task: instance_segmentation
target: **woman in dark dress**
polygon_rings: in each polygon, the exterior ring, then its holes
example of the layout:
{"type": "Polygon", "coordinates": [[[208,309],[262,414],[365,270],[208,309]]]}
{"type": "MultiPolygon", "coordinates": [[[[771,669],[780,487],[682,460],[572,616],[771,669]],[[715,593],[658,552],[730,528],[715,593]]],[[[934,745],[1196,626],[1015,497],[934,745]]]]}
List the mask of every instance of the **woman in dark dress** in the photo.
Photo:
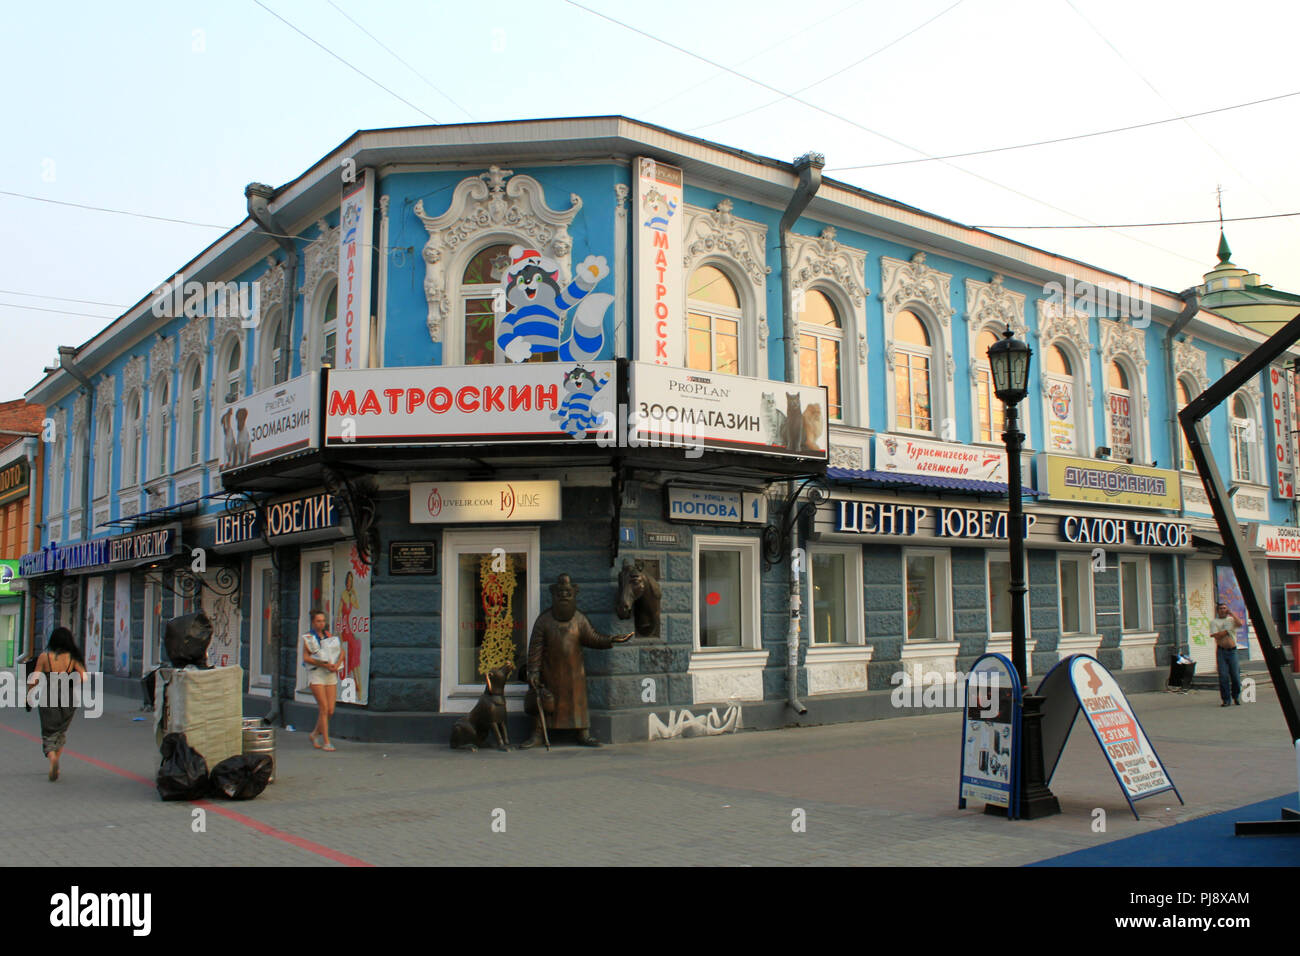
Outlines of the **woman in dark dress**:
{"type": "Polygon", "coordinates": [[[43,681],[44,687],[40,696],[38,709],[42,735],[42,749],[49,761],[49,781],[58,780],[60,756],[66,742],[66,733],[76,712],[72,695],[72,681],[78,679],[84,682],[88,678],[81,651],[77,646],[70,630],[65,627],[57,627],[51,634],[46,650],[37,659],[34,672],[28,680],[29,689],[43,681]]]}

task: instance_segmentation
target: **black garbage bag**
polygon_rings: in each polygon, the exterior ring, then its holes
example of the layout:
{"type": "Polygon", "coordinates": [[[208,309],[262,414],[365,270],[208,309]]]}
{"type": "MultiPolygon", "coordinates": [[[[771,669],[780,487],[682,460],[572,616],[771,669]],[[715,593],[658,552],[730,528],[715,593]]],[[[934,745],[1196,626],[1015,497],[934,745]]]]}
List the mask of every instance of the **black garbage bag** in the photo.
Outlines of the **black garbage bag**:
{"type": "Polygon", "coordinates": [[[268,754],[245,754],[230,757],[217,764],[210,774],[211,793],[231,799],[243,800],[255,798],[266,788],[273,773],[273,758],[268,754]]]}
{"type": "Polygon", "coordinates": [[[205,759],[188,745],[185,735],[180,733],[169,733],[164,738],[161,745],[162,760],[156,779],[156,787],[163,801],[199,799],[207,795],[209,783],[208,770],[205,759]]]}
{"type": "Polygon", "coordinates": [[[202,610],[170,620],[166,625],[164,637],[164,644],[167,655],[173,665],[178,668],[189,666],[203,665],[206,659],[207,649],[212,637],[213,630],[211,622],[202,610]]]}

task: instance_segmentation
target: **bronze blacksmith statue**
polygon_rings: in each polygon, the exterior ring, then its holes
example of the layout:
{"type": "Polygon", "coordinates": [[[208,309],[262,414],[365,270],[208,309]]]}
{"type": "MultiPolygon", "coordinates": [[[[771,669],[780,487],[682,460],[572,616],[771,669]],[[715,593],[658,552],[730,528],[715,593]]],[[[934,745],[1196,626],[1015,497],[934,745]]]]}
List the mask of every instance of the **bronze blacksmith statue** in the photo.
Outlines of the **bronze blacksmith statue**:
{"type": "Polygon", "coordinates": [[[577,588],[568,574],[560,574],[551,589],[552,607],[540,614],[534,624],[529,641],[527,673],[531,689],[525,701],[525,710],[535,717],[534,735],[519,748],[530,748],[549,741],[549,730],[577,730],[577,743],[586,746],[599,746],[599,742],[589,734],[585,668],[581,648],[609,649],[614,643],[625,643],[633,634],[603,635],[596,632],[586,617],[576,606],[577,588]]]}

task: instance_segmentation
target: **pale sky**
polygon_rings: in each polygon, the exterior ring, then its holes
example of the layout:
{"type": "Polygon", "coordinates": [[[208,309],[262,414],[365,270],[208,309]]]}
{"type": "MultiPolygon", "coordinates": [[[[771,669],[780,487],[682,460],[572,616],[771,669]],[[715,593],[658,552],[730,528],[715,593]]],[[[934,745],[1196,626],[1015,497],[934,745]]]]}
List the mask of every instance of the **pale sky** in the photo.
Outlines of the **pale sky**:
{"type": "MultiPolygon", "coordinates": [[[[1300,182],[1293,172],[1300,96],[1137,131],[943,162],[846,169],[919,157],[967,152],[1121,127],[1300,91],[1294,60],[1300,4],[1112,0],[829,0],[823,3],[580,0],[583,5],[758,81],[748,81],[562,0],[498,0],[489,4],[369,0],[230,0],[208,4],[124,1],[9,5],[0,37],[0,122],[8,147],[0,151],[0,191],[231,227],[244,217],[243,187],[254,180],[280,186],[359,128],[617,113],[786,161],[811,149],[826,154],[828,175],[965,224],[990,227],[1214,220],[1218,184],[1228,218],[1300,212],[1300,182]],[[381,90],[264,9],[273,11],[393,92],[381,90]]],[[[2,400],[20,397],[55,359],[58,344],[80,345],[220,235],[221,230],[71,208],[0,194],[0,326],[4,343],[2,400]]],[[[1197,283],[1215,261],[1217,224],[1122,230],[993,230],[1175,292],[1197,283]]],[[[1300,293],[1300,216],[1226,225],[1235,260],[1278,288],[1300,293]]]]}

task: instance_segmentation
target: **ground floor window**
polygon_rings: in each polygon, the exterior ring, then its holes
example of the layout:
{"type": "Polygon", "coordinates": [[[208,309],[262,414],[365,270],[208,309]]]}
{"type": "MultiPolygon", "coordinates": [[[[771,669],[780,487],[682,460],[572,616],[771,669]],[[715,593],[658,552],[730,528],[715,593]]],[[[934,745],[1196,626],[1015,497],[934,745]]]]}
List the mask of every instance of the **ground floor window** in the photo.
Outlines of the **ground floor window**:
{"type": "Polygon", "coordinates": [[[540,579],[540,532],[535,529],[512,529],[508,530],[448,531],[443,533],[443,661],[442,703],[443,709],[468,710],[482,693],[487,671],[506,663],[515,666],[512,678],[516,694],[523,694],[530,628],[538,613],[544,583],[540,579]]]}
{"type": "Polygon", "coordinates": [[[147,580],[144,587],[144,600],[143,615],[144,623],[143,646],[143,667],[145,674],[159,666],[163,660],[161,653],[165,619],[163,613],[163,590],[159,581],[147,580]]]}
{"type": "Polygon", "coordinates": [[[951,631],[950,596],[950,554],[945,551],[906,550],[903,555],[904,569],[904,588],[907,641],[932,641],[949,640],[951,631]]]}
{"type": "Polygon", "coordinates": [[[1061,555],[1058,559],[1058,571],[1060,602],[1060,628],[1062,634],[1090,633],[1094,632],[1093,615],[1093,589],[1091,557],[1082,555],[1061,555]]]}
{"type": "Polygon", "coordinates": [[[15,661],[19,636],[19,614],[17,605],[0,606],[0,666],[7,667],[12,667],[15,661]]]}
{"type": "Polygon", "coordinates": [[[847,644],[862,644],[861,579],[861,549],[857,547],[839,547],[822,545],[809,547],[808,584],[808,605],[806,617],[810,622],[811,644],[816,645],[847,644]]]}
{"type": "Polygon", "coordinates": [[[249,640],[250,688],[270,689],[272,685],[276,650],[274,624],[276,600],[274,571],[269,557],[257,557],[252,562],[251,574],[252,588],[250,609],[251,615],[249,640]]]}
{"type": "Polygon", "coordinates": [[[756,648],[760,645],[757,581],[758,539],[715,536],[697,536],[694,540],[695,599],[694,606],[696,645],[698,649],[725,649],[756,648]]]}
{"type": "Polygon", "coordinates": [[[1149,568],[1149,560],[1145,557],[1126,557],[1120,559],[1119,566],[1121,591],[1122,631],[1149,631],[1151,627],[1151,596],[1149,568]]]}
{"type": "Polygon", "coordinates": [[[990,638],[1010,636],[1012,630],[1011,621],[1010,571],[1011,565],[1008,558],[989,554],[987,562],[988,601],[988,629],[990,638]]]}
{"type": "Polygon", "coordinates": [[[308,670],[302,660],[301,637],[309,632],[313,611],[324,611],[328,622],[333,591],[333,555],[331,549],[303,552],[300,567],[300,602],[297,632],[294,636],[294,658],[297,670],[296,693],[303,700],[312,700],[308,682],[308,670]]]}

